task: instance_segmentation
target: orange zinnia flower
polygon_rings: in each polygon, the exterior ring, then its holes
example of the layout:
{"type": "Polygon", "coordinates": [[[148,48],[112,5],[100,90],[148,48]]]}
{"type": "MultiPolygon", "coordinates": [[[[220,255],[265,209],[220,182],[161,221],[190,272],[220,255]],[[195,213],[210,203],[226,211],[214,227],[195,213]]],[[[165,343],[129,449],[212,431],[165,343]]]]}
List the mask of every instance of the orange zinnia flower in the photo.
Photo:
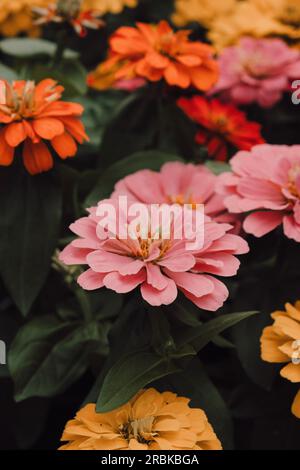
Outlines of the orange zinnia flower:
{"type": "MultiPolygon", "coordinates": [[[[285,306],[286,311],[276,311],[271,315],[274,320],[273,325],[265,328],[261,338],[261,354],[264,361],[272,363],[287,363],[281,371],[280,375],[293,383],[300,383],[300,300],[294,306],[288,303],[285,306]]],[[[292,407],[292,411],[295,416],[300,418],[300,389],[294,400],[292,407]]]]}
{"type": "Polygon", "coordinates": [[[64,88],[51,79],[46,79],[37,84],[31,81],[16,81],[11,84],[5,81],[0,81],[0,165],[7,166],[12,164],[16,148],[23,145],[23,162],[28,172],[32,175],[47,171],[53,167],[53,158],[48,146],[45,141],[49,143],[62,159],[75,156],[77,149],[77,144],[88,140],[84,127],[79,118],[83,112],[83,107],[77,103],[65,102],[60,100],[64,88]]]}
{"type": "Polygon", "coordinates": [[[110,48],[109,57],[105,63],[108,69],[117,64],[121,64],[115,75],[115,80],[136,77],[142,77],[155,82],[164,79],[169,85],[187,88],[192,85],[200,90],[207,91],[215,84],[219,76],[217,63],[213,58],[213,49],[209,45],[199,42],[193,42],[188,39],[190,31],[184,31],[174,32],[166,21],[162,21],[157,25],[138,23],[136,27],[120,27],[113,35],[110,40],[110,48]]]}
{"type": "Polygon", "coordinates": [[[189,400],[170,392],[161,393],[153,389],[143,390],[139,393],[128,403],[116,410],[108,413],[97,414],[95,410],[95,404],[89,404],[79,411],[74,419],[68,422],[62,437],[62,441],[70,441],[64,445],[59,450],[169,450],[222,450],[221,444],[208,421],[204,411],[189,407],[189,400]]]}

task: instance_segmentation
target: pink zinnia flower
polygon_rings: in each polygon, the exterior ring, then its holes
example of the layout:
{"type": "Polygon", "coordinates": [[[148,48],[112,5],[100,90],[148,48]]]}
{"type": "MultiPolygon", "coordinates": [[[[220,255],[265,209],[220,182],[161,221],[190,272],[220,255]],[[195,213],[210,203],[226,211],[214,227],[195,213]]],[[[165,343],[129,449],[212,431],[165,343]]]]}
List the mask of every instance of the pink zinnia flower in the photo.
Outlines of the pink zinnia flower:
{"type": "Polygon", "coordinates": [[[264,107],[270,107],[277,103],[282,98],[283,93],[290,90],[292,80],[299,78],[300,74],[300,52],[290,48],[281,39],[257,39],[248,37],[241,39],[239,45],[227,48],[222,51],[219,60],[221,74],[221,78],[212,93],[221,93],[221,97],[237,104],[247,105],[255,102],[264,107]]]}
{"type": "Polygon", "coordinates": [[[244,219],[244,231],[259,237],[263,236],[282,224],[286,236],[300,243],[300,146],[286,146],[262,145],[254,147],[250,152],[240,151],[230,162],[233,173],[224,173],[219,176],[218,192],[224,197],[224,202],[229,211],[235,213],[243,213],[254,211],[244,219]]]}
{"type": "Polygon", "coordinates": [[[139,202],[147,204],[171,204],[175,203],[180,205],[189,204],[193,205],[198,204],[204,204],[205,214],[217,222],[229,223],[233,225],[237,234],[241,226],[240,217],[229,213],[224,204],[223,199],[220,195],[216,193],[215,188],[218,178],[204,165],[185,164],[180,162],[169,162],[162,166],[160,172],[148,170],[142,170],[128,176],[118,182],[111,197],[114,198],[125,195],[133,202],[139,202]]]}
{"type": "MultiPolygon", "coordinates": [[[[99,237],[97,226],[99,218],[96,214],[96,208],[90,209],[90,215],[75,222],[70,228],[79,238],[75,240],[65,248],[60,257],[61,261],[68,265],[88,265],[89,269],[78,277],[78,282],[85,290],[94,290],[104,287],[111,289],[118,293],[128,293],[139,287],[143,299],[153,306],[168,305],[174,302],[178,294],[178,290],[182,291],[186,297],[199,307],[207,310],[214,311],[221,307],[228,296],[228,291],[225,285],[214,276],[232,276],[236,274],[240,263],[234,255],[246,253],[248,249],[247,243],[239,236],[227,233],[231,226],[227,224],[221,224],[206,220],[204,228],[205,241],[202,248],[195,250],[188,248],[187,239],[176,239],[172,237],[155,239],[149,235],[147,239],[141,238],[142,228],[137,229],[135,233],[136,237],[131,236],[125,240],[120,238],[118,233],[110,233],[105,240],[99,237]]],[[[119,212],[118,217],[124,217],[125,213],[119,212]]],[[[117,205],[116,201],[111,200],[111,203],[117,205]]],[[[178,225],[181,220],[175,220],[178,225]]]]}

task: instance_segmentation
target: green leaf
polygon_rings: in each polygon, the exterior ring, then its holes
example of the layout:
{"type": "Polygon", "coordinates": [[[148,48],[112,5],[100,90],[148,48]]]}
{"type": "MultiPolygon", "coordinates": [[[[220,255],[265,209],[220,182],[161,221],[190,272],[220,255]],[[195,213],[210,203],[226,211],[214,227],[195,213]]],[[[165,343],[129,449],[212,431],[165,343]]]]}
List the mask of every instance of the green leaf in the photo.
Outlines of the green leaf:
{"type": "Polygon", "coordinates": [[[61,221],[62,205],[61,189],[57,185],[52,173],[43,174],[33,177],[15,165],[7,169],[0,169],[1,198],[0,203],[1,214],[0,223],[0,274],[14,302],[23,314],[27,314],[40,291],[47,277],[53,253],[57,244],[59,226],[61,221]]]}
{"type": "MultiPolygon", "coordinates": [[[[8,55],[16,57],[22,59],[27,59],[36,56],[44,55],[49,56],[54,56],[56,49],[56,44],[51,42],[44,39],[34,38],[35,39],[27,38],[7,38],[0,41],[0,50],[4,53],[8,55]]],[[[69,49],[64,50],[64,57],[70,59],[75,59],[79,56],[76,52],[69,49]]]]}
{"type": "Polygon", "coordinates": [[[113,192],[114,186],[118,181],[128,175],[143,169],[148,169],[156,171],[159,171],[162,165],[170,161],[182,161],[179,156],[158,152],[153,150],[153,151],[138,152],[114,164],[102,173],[95,187],[87,198],[84,204],[87,207],[95,204],[101,200],[109,196],[113,192]]]}
{"type": "Polygon", "coordinates": [[[17,74],[14,70],[7,66],[1,63],[0,66],[0,79],[4,79],[10,81],[16,80],[18,79],[18,75],[17,74]]]}
{"type": "Polygon", "coordinates": [[[121,406],[127,402],[141,389],[152,382],[160,378],[174,373],[180,370],[176,364],[156,354],[146,351],[134,351],[123,357],[113,366],[105,377],[97,404],[97,411],[102,413],[111,411],[121,406]]]}
{"type": "Polygon", "coordinates": [[[208,160],[205,164],[207,168],[211,170],[214,174],[219,175],[225,172],[230,172],[231,170],[231,166],[227,163],[214,161],[212,160],[208,160]]]}
{"type": "Polygon", "coordinates": [[[198,352],[202,349],[212,340],[225,330],[250,317],[257,314],[259,312],[245,312],[241,313],[228,314],[221,316],[202,325],[198,327],[184,331],[178,336],[178,343],[176,344],[182,345],[187,343],[191,343],[195,348],[198,352]]]}
{"type": "Polygon", "coordinates": [[[50,315],[34,319],[22,327],[14,341],[9,352],[8,363],[10,372],[15,384],[15,397],[18,402],[31,397],[52,397],[62,392],[82,375],[88,367],[90,354],[94,352],[105,354],[107,350],[107,337],[109,324],[92,321],[88,323],[76,322],[63,322],[55,316],[50,315]]]}
{"type": "Polygon", "coordinates": [[[25,79],[33,79],[37,82],[49,77],[49,75],[61,85],[65,87],[65,97],[68,96],[84,95],[87,91],[87,87],[86,80],[87,72],[83,65],[77,59],[64,59],[59,64],[54,67],[50,64],[34,63],[27,63],[22,69],[22,77],[25,79]]]}

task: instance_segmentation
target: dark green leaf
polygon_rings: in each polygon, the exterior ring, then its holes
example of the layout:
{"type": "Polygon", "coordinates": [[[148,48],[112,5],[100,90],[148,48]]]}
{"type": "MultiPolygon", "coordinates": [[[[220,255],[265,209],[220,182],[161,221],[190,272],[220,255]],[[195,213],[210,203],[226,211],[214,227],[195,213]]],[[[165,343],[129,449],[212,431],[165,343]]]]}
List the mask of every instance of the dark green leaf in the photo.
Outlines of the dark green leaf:
{"type": "Polygon", "coordinates": [[[208,160],[205,164],[214,174],[219,175],[225,172],[227,172],[231,171],[231,166],[227,163],[214,161],[212,160],[208,160]]]}
{"type": "Polygon", "coordinates": [[[11,347],[9,354],[9,368],[15,384],[15,397],[18,402],[31,397],[50,397],[62,392],[82,375],[89,365],[89,357],[92,352],[105,354],[107,349],[107,339],[108,327],[107,323],[100,324],[94,321],[88,323],[74,322],[63,322],[54,316],[45,316],[35,319],[25,325],[18,333],[11,347]]]}
{"type": "Polygon", "coordinates": [[[10,81],[16,80],[18,79],[18,75],[17,74],[14,70],[3,64],[0,64],[0,79],[4,79],[10,81]]]}
{"type": "Polygon", "coordinates": [[[225,330],[250,317],[257,314],[259,312],[244,312],[242,313],[237,313],[225,315],[221,316],[202,325],[193,329],[189,329],[182,333],[178,338],[178,344],[181,345],[188,343],[191,343],[195,348],[198,352],[202,349],[213,339],[225,330]]]}
{"type": "Polygon", "coordinates": [[[50,267],[51,258],[57,245],[58,231],[61,218],[62,204],[61,189],[57,185],[51,173],[33,177],[14,166],[8,169],[0,169],[1,206],[0,228],[0,273],[9,292],[21,312],[26,316],[45,281],[50,267]]]}
{"type": "Polygon", "coordinates": [[[145,351],[138,351],[130,353],[119,360],[109,371],[104,380],[97,404],[97,412],[109,412],[119,407],[130,400],[138,391],[150,383],[164,376],[172,374],[180,370],[175,364],[156,354],[145,351]]]}
{"type": "MultiPolygon", "coordinates": [[[[39,55],[54,56],[56,49],[56,44],[46,40],[37,38],[33,39],[29,38],[7,38],[0,41],[0,48],[3,53],[16,57],[23,59],[28,58],[39,55]]],[[[78,55],[76,52],[69,49],[66,49],[64,53],[64,57],[70,59],[74,59],[78,57],[78,55]]]]}

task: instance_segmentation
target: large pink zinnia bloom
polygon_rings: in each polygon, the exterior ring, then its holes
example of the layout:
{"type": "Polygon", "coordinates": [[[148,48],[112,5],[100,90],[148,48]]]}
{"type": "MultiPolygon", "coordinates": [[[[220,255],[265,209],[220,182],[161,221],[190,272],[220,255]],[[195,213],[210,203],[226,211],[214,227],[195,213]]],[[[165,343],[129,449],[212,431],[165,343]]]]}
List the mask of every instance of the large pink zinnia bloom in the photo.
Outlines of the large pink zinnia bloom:
{"type": "Polygon", "coordinates": [[[233,173],[225,173],[219,176],[218,192],[224,197],[224,202],[229,211],[235,213],[245,213],[255,211],[245,218],[244,225],[245,231],[258,237],[263,236],[282,224],[286,236],[300,243],[300,146],[288,146],[260,145],[255,147],[250,152],[240,151],[230,162],[233,173]]]}
{"type": "MultiPolygon", "coordinates": [[[[206,220],[204,230],[204,245],[201,249],[193,250],[187,248],[187,240],[170,239],[166,240],[162,238],[155,240],[150,237],[146,240],[140,238],[139,233],[137,239],[129,238],[125,240],[120,239],[117,234],[109,234],[105,240],[98,238],[97,225],[99,219],[96,213],[96,208],[92,208],[88,217],[84,217],[70,226],[71,230],[79,237],[64,249],[60,256],[61,261],[68,265],[88,265],[89,269],[78,277],[78,282],[85,290],[94,290],[104,287],[111,289],[118,293],[128,293],[139,287],[143,299],[153,306],[168,305],[175,301],[179,290],[196,305],[200,308],[213,311],[221,307],[228,296],[228,291],[225,285],[214,276],[228,277],[236,274],[240,264],[235,255],[246,253],[248,249],[247,243],[239,236],[227,233],[231,226],[206,220]]],[[[112,204],[117,204],[112,199],[112,204]]]]}
{"type": "Polygon", "coordinates": [[[193,205],[198,204],[204,204],[205,214],[210,217],[216,222],[229,223],[234,226],[234,232],[238,233],[241,226],[240,217],[234,214],[230,214],[224,204],[223,199],[215,190],[218,179],[206,166],[202,165],[187,164],[179,162],[169,162],[162,166],[160,172],[156,172],[151,170],[142,170],[132,174],[119,181],[116,185],[112,198],[126,195],[130,200],[147,204],[189,204],[193,205]]]}
{"type": "Polygon", "coordinates": [[[221,54],[219,60],[221,74],[219,82],[212,93],[221,93],[221,97],[235,103],[244,105],[256,102],[263,107],[270,107],[277,103],[282,98],[283,93],[291,89],[291,81],[300,77],[300,52],[288,47],[285,42],[280,39],[259,39],[247,37],[240,40],[238,45],[224,49],[221,54]]]}

